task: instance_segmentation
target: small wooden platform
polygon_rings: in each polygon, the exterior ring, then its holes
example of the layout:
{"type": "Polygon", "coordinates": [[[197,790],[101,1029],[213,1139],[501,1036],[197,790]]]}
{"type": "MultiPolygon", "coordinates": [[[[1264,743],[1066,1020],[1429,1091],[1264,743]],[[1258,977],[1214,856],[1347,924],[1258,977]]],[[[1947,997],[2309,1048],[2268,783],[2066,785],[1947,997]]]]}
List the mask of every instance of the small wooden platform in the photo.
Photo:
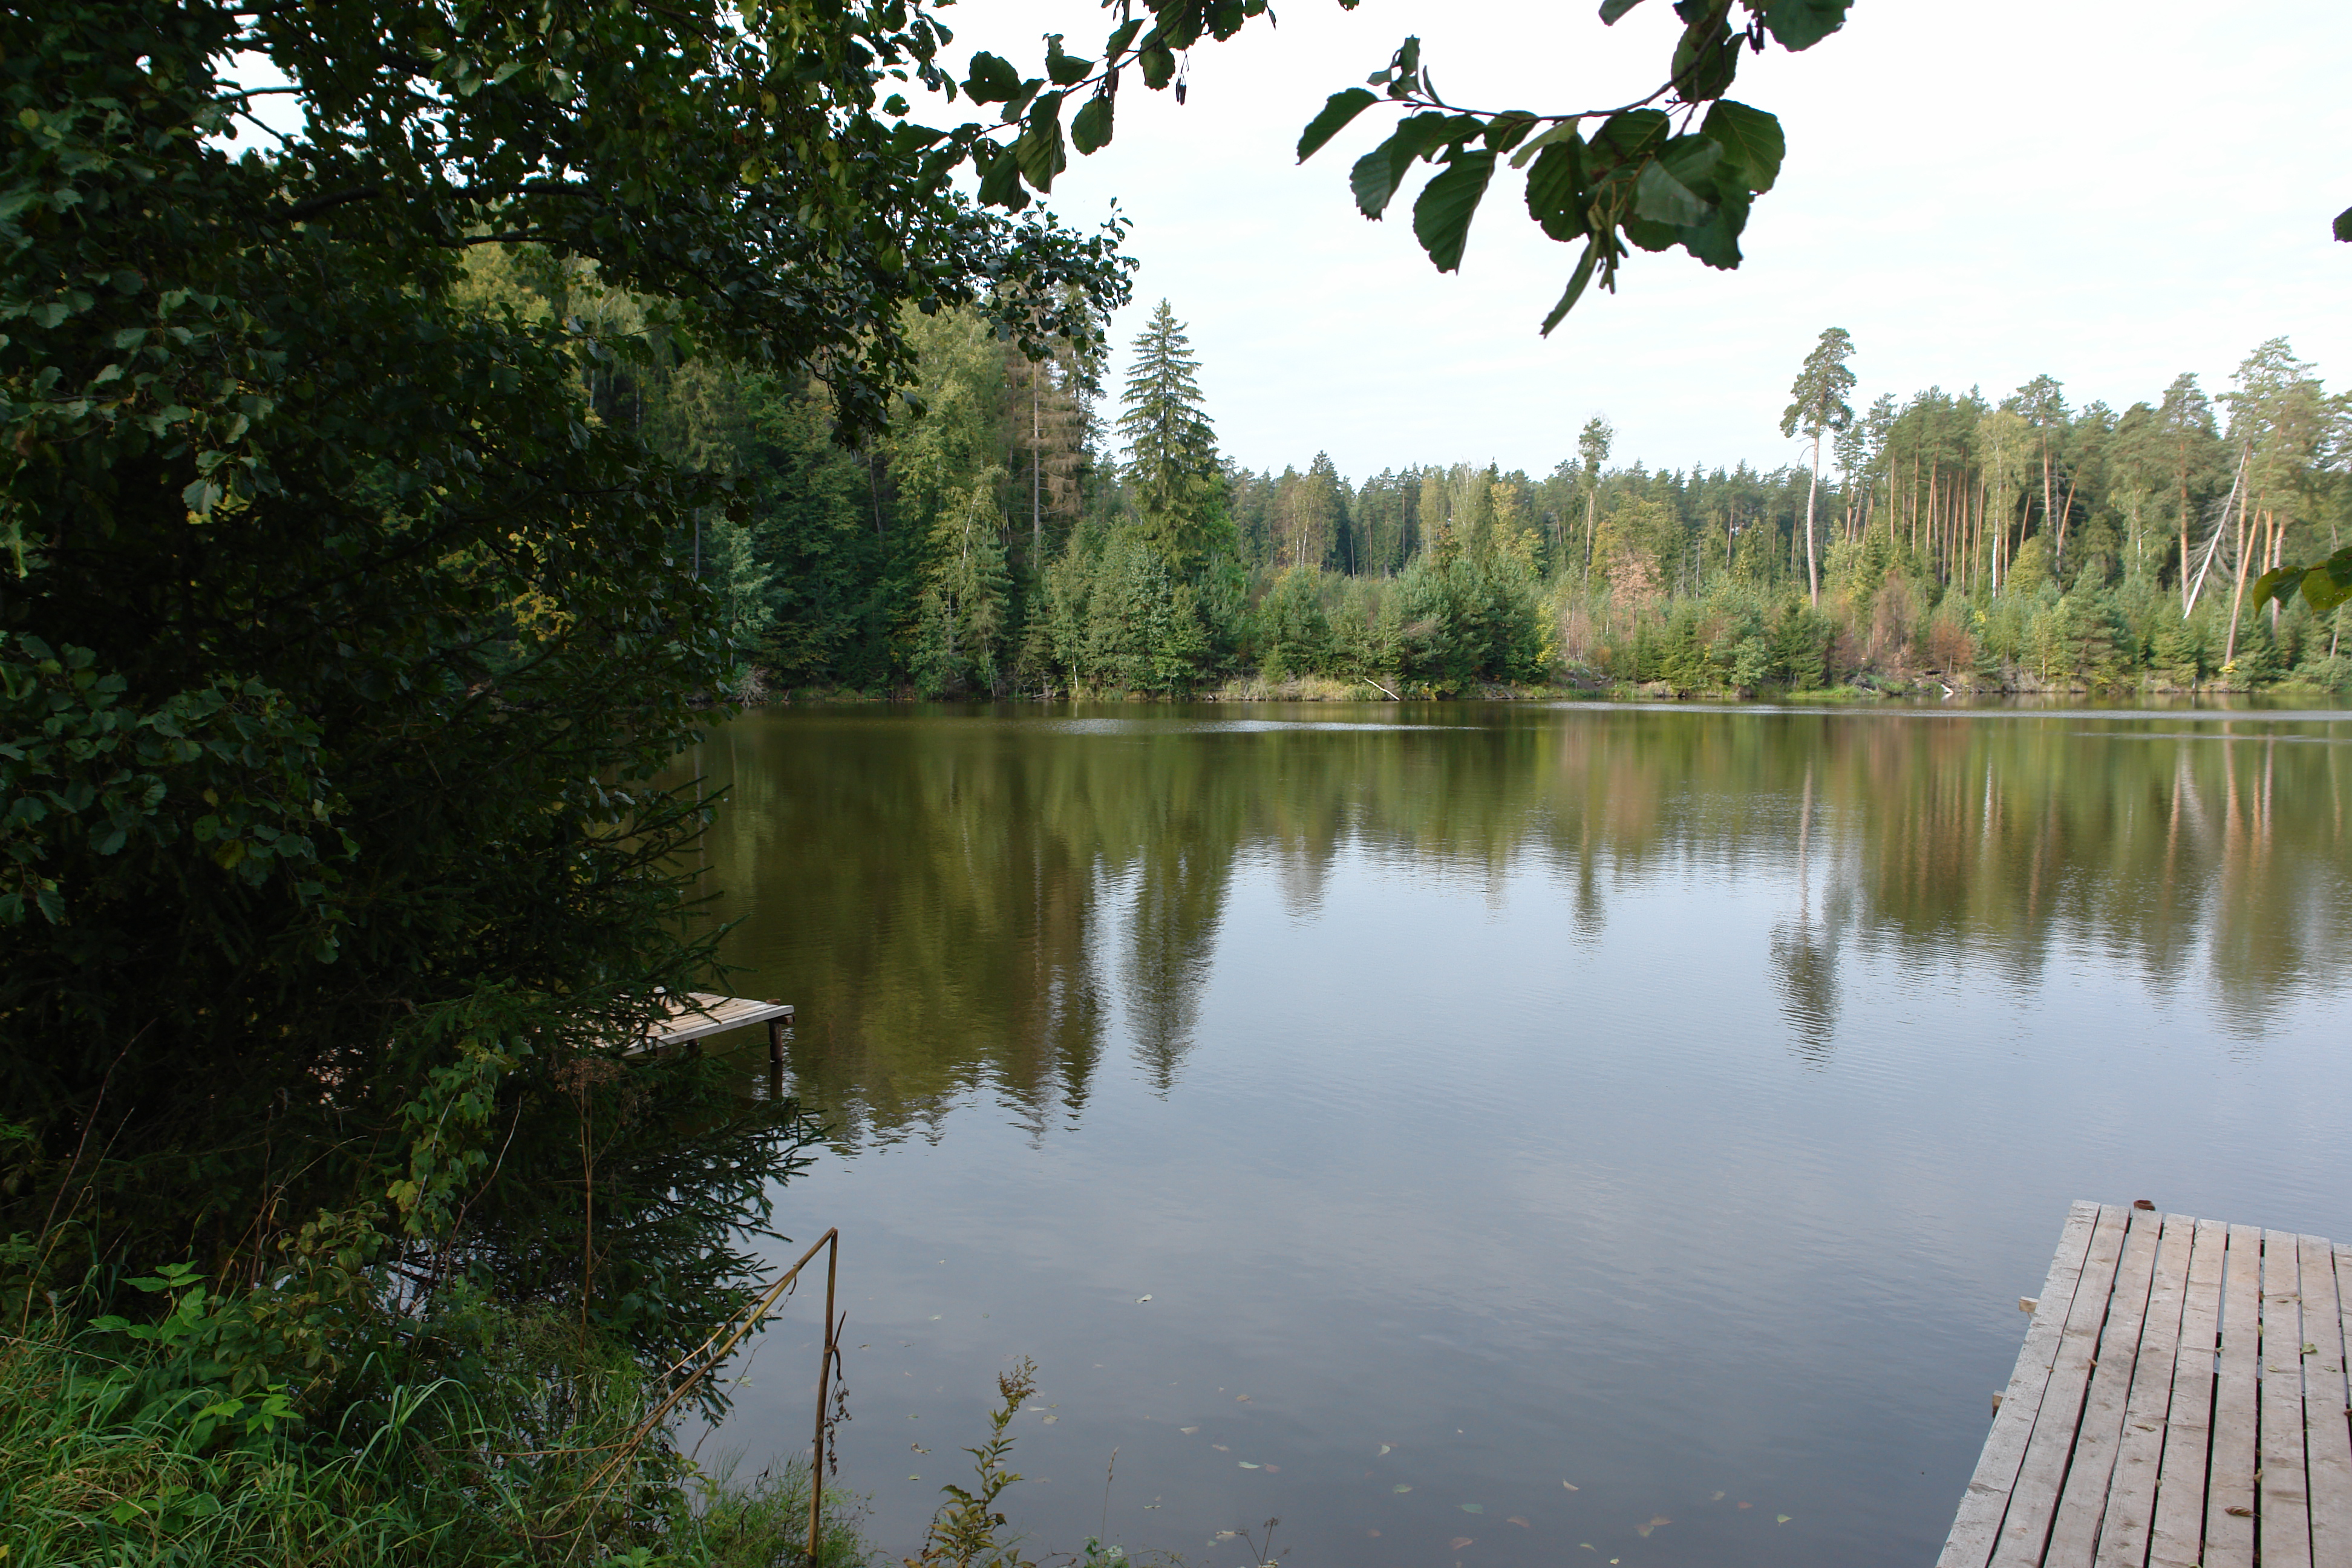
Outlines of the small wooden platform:
{"type": "Polygon", "coordinates": [[[789,1004],[702,993],[664,997],[665,1015],[649,1028],[644,1045],[651,1049],[684,1043],[730,1030],[764,1023],[771,1026],[772,1036],[793,1024],[795,1009],[789,1004]]]}
{"type": "Polygon", "coordinates": [[[1938,1568],[2000,1568],[2046,1563],[2103,1568],[2340,1568],[2352,1564],[2352,1415],[2347,1415],[2347,1342],[2352,1331],[2352,1249],[2315,1237],[2081,1201],[2074,1205],[2041,1294],[2014,1370],[1943,1552],[1938,1568]]]}

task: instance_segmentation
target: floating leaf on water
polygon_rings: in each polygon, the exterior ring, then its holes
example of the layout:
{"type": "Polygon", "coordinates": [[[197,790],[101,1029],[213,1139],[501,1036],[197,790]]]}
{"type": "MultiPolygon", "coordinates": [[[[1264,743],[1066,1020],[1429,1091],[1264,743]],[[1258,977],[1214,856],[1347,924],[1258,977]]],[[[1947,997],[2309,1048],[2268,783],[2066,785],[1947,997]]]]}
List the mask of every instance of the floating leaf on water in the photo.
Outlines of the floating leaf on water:
{"type": "Polygon", "coordinates": [[[1723,1500],[1727,1495],[1724,1491],[1718,1490],[1711,1494],[1708,1500],[1712,1502],[1723,1500]]]}
{"type": "Polygon", "coordinates": [[[1478,1503],[1462,1503],[1457,1505],[1463,1511],[1475,1514],[1483,1514],[1483,1505],[1478,1503]]]}
{"type": "Polygon", "coordinates": [[[1214,1537],[1214,1541],[1223,1541],[1236,1538],[1238,1532],[1234,1531],[1220,1531],[1214,1537]]]}
{"type": "Polygon", "coordinates": [[[1412,1484],[1399,1483],[1392,1487],[1393,1492],[1400,1494],[1410,1492],[1412,1489],[1412,1484]]]}
{"type": "Polygon", "coordinates": [[[1528,1521],[1519,1516],[1507,1516],[1507,1522],[1512,1523],[1524,1528],[1532,1528],[1528,1521]]]}
{"type": "Polygon", "coordinates": [[[1152,1294],[1147,1293],[1137,1299],[1137,1304],[1148,1303],[1153,1300],[1152,1294]]]}
{"type": "Polygon", "coordinates": [[[1055,1424],[1059,1418],[1056,1415],[1048,1414],[1043,1417],[1043,1424],[1055,1424]]]}
{"type": "Polygon", "coordinates": [[[1263,1467],[1255,1463],[1245,1461],[1240,1461],[1239,1468],[1248,1469],[1258,1469],[1263,1467]]]}
{"type": "Polygon", "coordinates": [[[1748,1501],[1742,1501],[1737,1504],[1737,1509],[1745,1510],[1753,1507],[1752,1503],[1748,1501]]]}
{"type": "Polygon", "coordinates": [[[1648,1538],[1655,1526],[1645,1524],[1635,1526],[1637,1536],[1644,1539],[1648,1538]]]}
{"type": "Polygon", "coordinates": [[[1212,1446],[1216,1451],[1223,1452],[1230,1452],[1228,1446],[1218,1444],[1213,1444],[1212,1446]]]}
{"type": "Polygon", "coordinates": [[[1384,1456],[1392,1451],[1392,1445],[1385,1443],[1380,1445],[1379,1451],[1380,1456],[1384,1456]]]}
{"type": "Polygon", "coordinates": [[[1475,1543],[1474,1538],[1463,1537],[1452,1538],[1449,1543],[1450,1550],[1459,1552],[1475,1543]]]}
{"type": "Polygon", "coordinates": [[[1784,1514],[1780,1514],[1777,1516],[1777,1522],[1780,1524],[1784,1524],[1790,1521],[1791,1516],[1784,1514]]]}
{"type": "Polygon", "coordinates": [[[1654,1528],[1667,1525],[1674,1521],[1668,1517],[1661,1515],[1655,1516],[1650,1521],[1650,1525],[1654,1528]]]}
{"type": "Polygon", "coordinates": [[[1251,1402],[1251,1396],[1244,1394],[1237,1394],[1235,1398],[1237,1402],[1251,1402]]]}
{"type": "Polygon", "coordinates": [[[918,1475],[910,1474],[908,1479],[910,1481],[919,1481],[921,1478],[918,1475]]]}
{"type": "Polygon", "coordinates": [[[1180,1426],[1180,1432],[1186,1435],[1193,1435],[1198,1433],[1201,1428],[1197,1426],[1180,1426]]]}
{"type": "Polygon", "coordinates": [[[929,1321],[940,1321],[940,1314],[931,1314],[929,1321]]]}
{"type": "Polygon", "coordinates": [[[1573,1492],[1579,1491],[1580,1489],[1574,1484],[1564,1479],[1561,1483],[1564,1489],[1573,1492]]]}

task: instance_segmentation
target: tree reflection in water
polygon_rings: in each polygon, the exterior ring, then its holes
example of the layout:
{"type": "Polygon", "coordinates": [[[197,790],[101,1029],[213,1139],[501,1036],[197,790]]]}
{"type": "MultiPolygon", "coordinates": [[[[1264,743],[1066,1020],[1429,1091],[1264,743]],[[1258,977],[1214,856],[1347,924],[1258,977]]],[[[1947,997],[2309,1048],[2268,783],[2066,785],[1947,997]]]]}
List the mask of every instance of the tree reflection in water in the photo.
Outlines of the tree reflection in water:
{"type": "MultiPolygon", "coordinates": [[[[1529,868],[1573,886],[1573,941],[1597,941],[1613,895],[1678,874],[1780,881],[1790,894],[1769,955],[1792,1049],[1825,1062],[1836,1038],[1841,956],[1849,947],[1961,970],[1987,988],[2031,984],[2054,954],[2080,949],[2124,961],[2159,993],[2204,965],[2237,1030],[2256,1036],[2292,980],[2326,980],[2344,970],[2352,722],[2329,717],[1659,710],[1462,705],[1407,708],[840,709],[754,712],[723,726],[688,763],[730,791],[708,839],[709,876],[751,987],[800,1004],[791,1070],[845,1143],[937,1133],[945,1106],[976,1089],[997,1094],[1041,1138],[1082,1111],[1115,1015],[1122,1017],[1147,1079],[1163,1094],[1180,1079],[1221,921],[1240,868],[1265,865],[1293,918],[1315,919],[1339,857],[1479,888],[1493,904],[1529,868]]],[[[1410,984],[1416,944],[1405,931],[1357,956],[1362,981],[1410,984]]],[[[1723,958],[1694,945],[1693,967],[1723,958]]]]}

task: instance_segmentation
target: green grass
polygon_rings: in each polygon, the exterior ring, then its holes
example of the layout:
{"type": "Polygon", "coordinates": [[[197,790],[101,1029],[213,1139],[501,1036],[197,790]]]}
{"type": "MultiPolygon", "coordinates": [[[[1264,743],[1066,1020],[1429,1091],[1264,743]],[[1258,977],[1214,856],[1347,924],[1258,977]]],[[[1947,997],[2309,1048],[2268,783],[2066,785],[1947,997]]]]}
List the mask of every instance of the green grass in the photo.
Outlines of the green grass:
{"type": "MultiPolygon", "coordinates": [[[[51,1321],[0,1340],[0,1563],[7,1568],[342,1565],[668,1564],[745,1568],[806,1562],[806,1464],[770,1467],[746,1483],[696,1471],[660,1434],[629,1447],[644,1407],[637,1379],[607,1364],[545,1376],[541,1345],[520,1340],[508,1364],[464,1387],[452,1379],[390,1385],[349,1406],[337,1422],[312,1424],[283,1395],[235,1396],[188,1373],[183,1347],[142,1342],[119,1355],[114,1336],[51,1321]]],[[[866,1559],[855,1501],[828,1497],[819,1568],[846,1568],[866,1559]]]]}

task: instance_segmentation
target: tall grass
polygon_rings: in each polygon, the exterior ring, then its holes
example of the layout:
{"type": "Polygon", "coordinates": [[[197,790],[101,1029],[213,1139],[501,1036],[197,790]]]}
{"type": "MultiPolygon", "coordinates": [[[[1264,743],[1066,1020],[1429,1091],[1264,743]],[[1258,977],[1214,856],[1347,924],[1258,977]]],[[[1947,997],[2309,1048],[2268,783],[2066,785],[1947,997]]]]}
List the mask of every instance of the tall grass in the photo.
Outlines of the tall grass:
{"type": "MultiPolygon", "coordinates": [[[[7,1568],[202,1564],[232,1567],[664,1563],[767,1568],[806,1562],[806,1465],[771,1467],[746,1483],[697,1471],[660,1433],[633,1444],[646,1406],[641,1383],[625,1365],[553,1356],[554,1333],[517,1333],[487,1374],[387,1384],[325,1423],[308,1421],[281,1386],[236,1394],[206,1378],[185,1344],[141,1341],[51,1318],[0,1340],[0,1557],[7,1568]]],[[[820,1568],[845,1568],[864,1558],[856,1513],[829,1496],[820,1568]]]]}

